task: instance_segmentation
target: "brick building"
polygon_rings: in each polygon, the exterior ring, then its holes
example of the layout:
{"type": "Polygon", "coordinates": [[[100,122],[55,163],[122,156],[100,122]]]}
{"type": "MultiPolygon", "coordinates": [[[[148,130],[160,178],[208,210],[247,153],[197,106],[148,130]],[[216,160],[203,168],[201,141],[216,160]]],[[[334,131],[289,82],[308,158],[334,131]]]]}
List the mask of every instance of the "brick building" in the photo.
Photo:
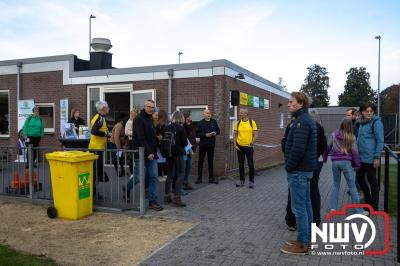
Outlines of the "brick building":
{"type": "MultiPolygon", "coordinates": [[[[269,109],[248,107],[250,117],[257,122],[259,129],[259,138],[257,142],[255,157],[256,168],[280,163],[283,159],[279,145],[287,119],[288,110],[286,106],[289,94],[281,90],[279,86],[245,69],[226,60],[215,60],[208,62],[126,68],[93,69],[88,61],[82,60],[73,55],[54,56],[4,61],[0,61],[0,117],[3,121],[3,129],[0,133],[0,146],[16,145],[17,137],[17,95],[19,90],[19,100],[33,99],[38,106],[46,128],[46,134],[41,142],[41,146],[60,147],[60,100],[67,98],[69,103],[69,109],[79,108],[86,123],[95,112],[94,105],[97,100],[107,100],[111,108],[110,123],[121,113],[128,114],[132,107],[142,107],[145,99],[153,98],[160,109],[168,110],[168,97],[169,85],[171,92],[171,110],[191,110],[194,122],[200,120],[202,112],[205,108],[210,109],[214,118],[219,122],[221,134],[217,139],[217,146],[215,156],[215,175],[220,176],[224,174],[228,165],[229,141],[232,135],[232,125],[237,117],[237,107],[230,106],[230,91],[236,90],[269,100],[269,109]],[[4,125],[4,121],[8,121],[8,127],[4,125]]],[[[193,170],[197,169],[197,155],[195,157],[193,170]]]]}

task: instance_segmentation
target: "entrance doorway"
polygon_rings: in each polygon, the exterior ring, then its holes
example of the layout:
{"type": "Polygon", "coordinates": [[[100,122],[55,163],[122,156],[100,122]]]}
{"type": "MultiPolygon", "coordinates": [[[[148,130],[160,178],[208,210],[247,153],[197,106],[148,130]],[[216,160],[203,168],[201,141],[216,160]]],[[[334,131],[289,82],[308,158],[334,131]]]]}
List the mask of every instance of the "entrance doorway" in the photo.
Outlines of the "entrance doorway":
{"type": "Polygon", "coordinates": [[[114,125],[119,121],[124,118],[128,118],[129,117],[130,107],[130,97],[131,93],[129,92],[104,92],[104,100],[108,103],[110,110],[109,114],[106,119],[107,119],[107,123],[109,128],[113,128],[114,125]]]}

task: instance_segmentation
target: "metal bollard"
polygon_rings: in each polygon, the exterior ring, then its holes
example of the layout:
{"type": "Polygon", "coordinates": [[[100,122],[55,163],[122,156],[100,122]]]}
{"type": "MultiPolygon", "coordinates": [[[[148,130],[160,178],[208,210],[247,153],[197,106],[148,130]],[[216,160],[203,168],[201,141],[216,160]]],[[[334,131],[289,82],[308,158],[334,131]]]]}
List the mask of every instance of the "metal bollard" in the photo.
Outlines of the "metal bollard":
{"type": "Polygon", "coordinates": [[[145,214],[145,183],[144,166],[145,168],[144,161],[144,149],[143,147],[139,147],[139,176],[140,194],[140,214],[141,216],[145,214]]]}

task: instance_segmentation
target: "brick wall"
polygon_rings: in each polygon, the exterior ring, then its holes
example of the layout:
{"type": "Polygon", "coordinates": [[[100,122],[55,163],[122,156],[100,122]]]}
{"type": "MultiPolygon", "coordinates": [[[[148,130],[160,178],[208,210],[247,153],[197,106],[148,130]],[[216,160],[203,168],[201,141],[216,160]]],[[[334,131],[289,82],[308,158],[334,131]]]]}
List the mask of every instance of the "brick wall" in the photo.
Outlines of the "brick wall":
{"type": "MultiPolygon", "coordinates": [[[[173,79],[172,84],[172,111],[176,110],[176,106],[189,105],[208,105],[214,119],[216,119],[221,129],[221,135],[217,137],[217,145],[215,154],[214,175],[219,176],[224,174],[226,165],[227,143],[229,139],[229,90],[237,90],[268,99],[270,98],[270,93],[238,80],[224,76],[214,76],[212,77],[173,79]]],[[[41,142],[41,146],[59,147],[59,101],[63,98],[69,98],[69,109],[80,108],[82,117],[86,119],[87,107],[87,93],[86,84],[62,86],[62,71],[21,74],[21,99],[33,99],[38,103],[55,103],[55,133],[45,135],[41,142]]],[[[287,123],[287,99],[273,94],[271,95],[271,110],[262,110],[255,108],[248,108],[251,119],[257,122],[259,133],[258,143],[275,145],[280,143],[284,130],[279,128],[280,112],[284,112],[285,124],[287,123]],[[278,102],[284,104],[278,109],[278,102]]],[[[17,137],[16,75],[2,75],[0,79],[0,90],[10,90],[10,127],[11,131],[10,138],[0,138],[0,145],[15,145],[17,137]]],[[[153,81],[132,81],[133,90],[141,90],[156,89],[156,106],[167,111],[167,102],[168,80],[157,80],[153,81]]],[[[271,148],[255,147],[255,163],[257,168],[263,167],[281,162],[283,157],[279,148],[271,148]]],[[[198,154],[194,154],[192,174],[197,176],[197,168],[198,154]]],[[[207,178],[207,162],[205,162],[203,176],[207,178]]]]}

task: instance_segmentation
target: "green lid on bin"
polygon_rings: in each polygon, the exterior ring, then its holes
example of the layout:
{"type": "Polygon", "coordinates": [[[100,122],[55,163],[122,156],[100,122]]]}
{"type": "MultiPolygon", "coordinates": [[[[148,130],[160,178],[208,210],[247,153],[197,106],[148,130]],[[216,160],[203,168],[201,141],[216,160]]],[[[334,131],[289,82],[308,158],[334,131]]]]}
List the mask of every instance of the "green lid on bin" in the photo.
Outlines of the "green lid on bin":
{"type": "Polygon", "coordinates": [[[58,161],[71,162],[71,163],[76,162],[81,162],[85,161],[96,160],[99,156],[93,153],[81,151],[55,151],[57,152],[47,153],[46,155],[46,159],[49,160],[54,160],[58,161]]]}

